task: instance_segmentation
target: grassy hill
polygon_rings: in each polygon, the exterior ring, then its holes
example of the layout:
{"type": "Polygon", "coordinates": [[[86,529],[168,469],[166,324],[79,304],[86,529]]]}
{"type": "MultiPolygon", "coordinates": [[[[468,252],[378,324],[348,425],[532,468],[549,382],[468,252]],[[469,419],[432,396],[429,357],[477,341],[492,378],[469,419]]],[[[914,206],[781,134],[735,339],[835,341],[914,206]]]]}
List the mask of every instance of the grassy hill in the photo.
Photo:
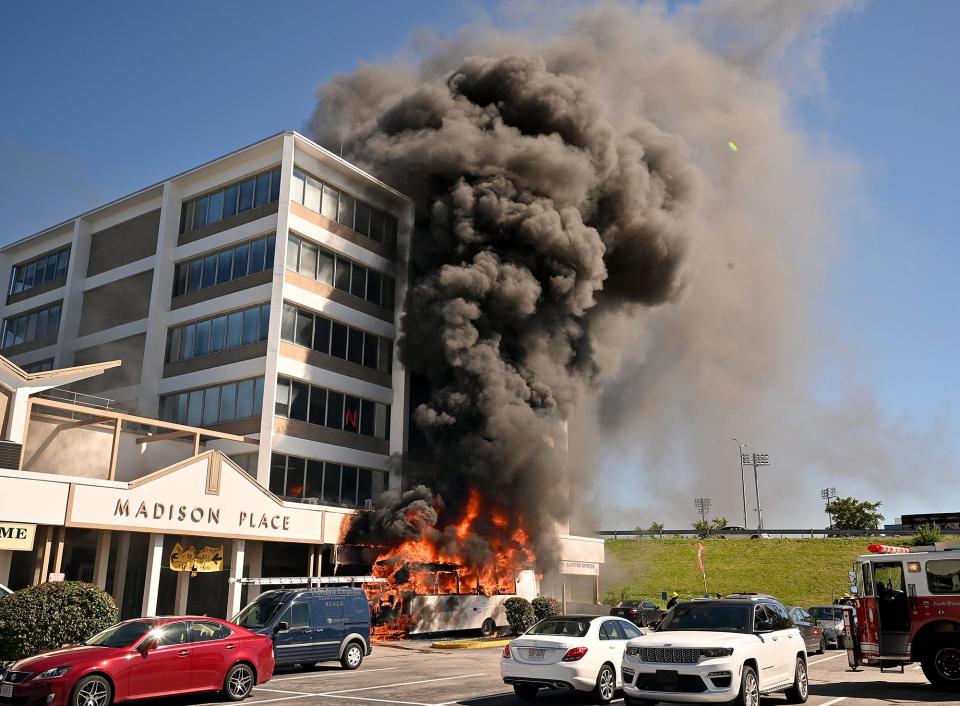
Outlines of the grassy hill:
{"type": "MultiPolygon", "coordinates": [[[[834,600],[849,591],[848,573],[858,555],[867,553],[866,546],[873,541],[889,544],[905,544],[905,540],[854,538],[831,538],[827,539],[784,539],[752,540],[746,539],[704,540],[704,560],[707,576],[707,588],[711,594],[741,591],[768,593],[788,604],[805,606],[834,600]]],[[[666,539],[612,540],[606,542],[606,561],[601,579],[601,597],[605,603],[614,605],[624,598],[647,598],[659,602],[661,591],[676,591],[683,597],[703,596],[703,581],[696,562],[697,539],[666,539]]]]}

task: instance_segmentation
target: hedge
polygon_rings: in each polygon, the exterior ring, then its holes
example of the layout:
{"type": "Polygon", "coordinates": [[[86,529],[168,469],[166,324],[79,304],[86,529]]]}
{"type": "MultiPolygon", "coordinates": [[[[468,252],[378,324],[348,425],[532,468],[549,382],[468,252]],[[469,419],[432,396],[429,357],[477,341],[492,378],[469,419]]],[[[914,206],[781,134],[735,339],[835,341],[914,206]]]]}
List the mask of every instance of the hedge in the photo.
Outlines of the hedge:
{"type": "Polygon", "coordinates": [[[524,633],[536,623],[536,619],[533,607],[529,601],[521,597],[511,597],[504,602],[504,606],[508,623],[514,635],[520,635],[524,633]]]}
{"type": "Polygon", "coordinates": [[[555,599],[547,597],[537,597],[532,602],[532,606],[535,613],[535,617],[537,622],[541,621],[547,618],[562,614],[562,605],[555,599]]]}
{"type": "Polygon", "coordinates": [[[0,660],[15,660],[58,648],[64,645],[81,643],[118,621],[118,609],[111,596],[93,584],[81,582],[50,582],[18,591],[0,600],[0,660]]]}

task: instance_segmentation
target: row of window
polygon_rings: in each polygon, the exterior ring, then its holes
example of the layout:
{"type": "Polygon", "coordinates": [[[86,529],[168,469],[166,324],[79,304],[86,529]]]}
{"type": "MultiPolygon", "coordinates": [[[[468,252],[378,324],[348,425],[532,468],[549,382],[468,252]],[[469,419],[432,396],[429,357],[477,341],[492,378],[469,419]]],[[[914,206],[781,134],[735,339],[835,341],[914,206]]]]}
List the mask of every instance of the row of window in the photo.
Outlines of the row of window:
{"type": "Polygon", "coordinates": [[[3,331],[0,340],[0,348],[4,349],[14,346],[57,334],[59,327],[61,312],[61,302],[57,302],[46,307],[16,316],[6,318],[3,323],[3,331]]]}
{"type": "Polygon", "coordinates": [[[319,247],[308,240],[295,235],[289,235],[286,256],[286,267],[302,275],[326,284],[387,309],[392,310],[394,306],[394,281],[392,277],[380,273],[319,247]]]}
{"type": "Polygon", "coordinates": [[[275,414],[279,416],[381,439],[389,440],[390,406],[295,380],[280,377],[278,381],[275,414]]]}
{"type": "Polygon", "coordinates": [[[171,328],[168,332],[166,350],[166,362],[174,362],[202,356],[266,340],[268,336],[270,309],[271,304],[268,303],[222,314],[206,319],[171,328]]]}
{"type": "Polygon", "coordinates": [[[392,372],[392,344],[391,340],[333,320],[285,302],[282,316],[281,339],[329,355],[389,374],[392,372]]]}
{"type": "Polygon", "coordinates": [[[53,370],[54,359],[51,358],[46,359],[22,366],[22,370],[28,373],[33,373],[53,370]]]}
{"type": "Polygon", "coordinates": [[[9,294],[16,294],[41,285],[46,282],[65,277],[67,272],[70,254],[70,245],[59,250],[39,257],[13,267],[9,290],[9,294]]]}
{"type": "Polygon", "coordinates": [[[272,453],[269,488],[275,495],[329,505],[363,508],[387,489],[388,473],[383,471],[272,453]]]}
{"type": "Polygon", "coordinates": [[[175,268],[173,297],[207,288],[256,273],[273,267],[275,244],[275,234],[234,245],[178,264],[175,268]]]}
{"type": "Polygon", "coordinates": [[[180,229],[180,233],[188,232],[278,200],[279,196],[281,169],[278,167],[241,181],[236,182],[207,194],[184,202],[182,206],[180,229]]]}
{"type": "Polygon", "coordinates": [[[393,216],[327,184],[315,177],[294,167],[291,185],[290,199],[377,242],[385,244],[388,248],[396,248],[397,221],[393,216]]]}
{"type": "Polygon", "coordinates": [[[262,410],[264,378],[259,377],[204,388],[164,395],[160,400],[160,413],[161,419],[179,424],[204,427],[219,423],[259,416],[262,410]]]}

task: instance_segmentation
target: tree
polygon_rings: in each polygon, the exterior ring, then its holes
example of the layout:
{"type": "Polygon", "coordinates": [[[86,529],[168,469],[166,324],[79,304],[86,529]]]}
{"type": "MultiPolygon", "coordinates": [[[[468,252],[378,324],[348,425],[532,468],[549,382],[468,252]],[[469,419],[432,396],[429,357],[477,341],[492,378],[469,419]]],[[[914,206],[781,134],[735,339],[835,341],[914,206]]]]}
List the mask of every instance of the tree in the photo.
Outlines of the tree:
{"type": "Polygon", "coordinates": [[[657,533],[662,535],[665,526],[662,522],[653,521],[649,526],[648,531],[657,533]]]}
{"type": "Polygon", "coordinates": [[[943,533],[939,526],[935,523],[921,525],[917,528],[914,536],[911,540],[912,546],[930,546],[943,541],[944,537],[943,533]]]}
{"type": "Polygon", "coordinates": [[[729,520],[725,517],[722,516],[714,518],[711,522],[711,528],[715,530],[719,530],[729,525],[729,520]]]}
{"type": "Polygon", "coordinates": [[[701,535],[708,535],[711,529],[711,525],[709,521],[705,520],[699,520],[693,523],[692,522],[692,527],[701,535]]]}
{"type": "Polygon", "coordinates": [[[851,497],[838,497],[827,504],[826,510],[833,518],[833,528],[840,530],[861,530],[878,529],[884,517],[879,510],[882,502],[861,501],[851,497]]]}

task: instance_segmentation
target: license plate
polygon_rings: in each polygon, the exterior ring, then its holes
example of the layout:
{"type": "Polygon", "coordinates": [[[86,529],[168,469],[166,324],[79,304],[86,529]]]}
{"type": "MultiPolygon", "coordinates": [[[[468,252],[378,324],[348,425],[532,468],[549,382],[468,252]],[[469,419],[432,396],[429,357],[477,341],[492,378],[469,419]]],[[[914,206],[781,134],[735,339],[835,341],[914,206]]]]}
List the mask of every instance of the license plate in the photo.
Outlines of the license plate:
{"type": "Polygon", "coordinates": [[[529,659],[543,659],[545,654],[544,649],[540,648],[533,648],[528,650],[528,655],[527,655],[529,659]]]}
{"type": "Polygon", "coordinates": [[[13,685],[10,683],[6,683],[1,685],[0,686],[0,697],[13,697],[13,685]]]}
{"type": "Polygon", "coordinates": [[[661,685],[666,686],[676,686],[678,683],[678,672],[674,670],[657,670],[656,674],[657,678],[661,685]]]}

